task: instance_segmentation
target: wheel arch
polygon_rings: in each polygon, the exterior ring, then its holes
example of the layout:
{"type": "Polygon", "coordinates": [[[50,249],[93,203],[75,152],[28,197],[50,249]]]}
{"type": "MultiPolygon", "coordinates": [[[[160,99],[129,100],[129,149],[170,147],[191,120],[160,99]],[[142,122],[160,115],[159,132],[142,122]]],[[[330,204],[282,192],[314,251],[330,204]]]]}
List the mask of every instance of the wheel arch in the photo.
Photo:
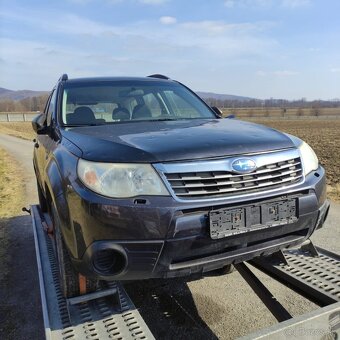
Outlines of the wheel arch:
{"type": "MultiPolygon", "coordinates": [[[[54,206],[58,215],[60,224],[60,230],[66,246],[72,258],[76,259],[79,258],[79,255],[76,237],[75,236],[73,222],[70,214],[70,210],[68,205],[66,192],[67,186],[61,174],[58,166],[55,160],[52,160],[49,164],[46,170],[46,179],[45,186],[46,198],[49,204],[54,206]]],[[[50,213],[52,207],[50,205],[50,213]]]]}

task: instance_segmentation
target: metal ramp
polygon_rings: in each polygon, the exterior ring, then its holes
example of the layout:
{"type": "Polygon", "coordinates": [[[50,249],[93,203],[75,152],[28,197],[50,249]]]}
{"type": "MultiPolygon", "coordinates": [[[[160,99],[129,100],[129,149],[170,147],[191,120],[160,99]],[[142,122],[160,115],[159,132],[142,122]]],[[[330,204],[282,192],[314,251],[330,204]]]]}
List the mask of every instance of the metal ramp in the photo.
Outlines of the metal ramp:
{"type": "MultiPolygon", "coordinates": [[[[236,263],[235,267],[280,323],[266,329],[260,330],[241,339],[285,339],[293,337],[301,339],[335,339],[340,337],[340,256],[324,249],[313,246],[311,242],[307,242],[301,246],[252,260],[247,263],[236,263]],[[312,312],[293,318],[288,312],[255,275],[249,268],[249,264],[263,271],[273,278],[279,281],[323,307],[312,312]]],[[[60,289],[58,267],[56,262],[51,239],[44,230],[44,222],[38,206],[32,206],[31,211],[37,259],[42,306],[45,329],[46,339],[99,339],[129,339],[140,340],[155,339],[121,284],[116,282],[103,283],[102,287],[94,293],[65,300],[60,289]]]]}
{"type": "Polygon", "coordinates": [[[274,278],[288,285],[299,293],[304,295],[318,304],[324,306],[340,301],[340,257],[339,255],[318,247],[314,247],[310,241],[308,241],[298,248],[289,249],[282,252],[282,256],[273,255],[254,259],[249,262],[254,265],[274,278]]]}
{"type": "Polygon", "coordinates": [[[125,291],[122,285],[118,283],[111,282],[101,288],[91,296],[82,296],[78,298],[69,299],[65,299],[60,289],[58,271],[58,267],[56,262],[51,240],[47,233],[43,230],[41,217],[37,206],[32,206],[31,211],[39,276],[40,289],[46,339],[61,339],[65,340],[80,339],[90,339],[94,340],[111,339],[123,339],[146,340],[154,338],[144,321],[125,291]]]}
{"type": "Polygon", "coordinates": [[[326,340],[332,340],[339,339],[340,333],[340,302],[333,304],[300,316],[298,316],[265,329],[260,330],[251,334],[244,336],[238,340],[273,340],[271,339],[280,340],[294,339],[305,340],[311,340],[315,339],[326,340]]]}
{"type": "Polygon", "coordinates": [[[261,284],[245,264],[235,265],[245,280],[251,285],[256,294],[261,298],[263,302],[277,319],[279,323],[269,328],[260,330],[256,332],[241,338],[242,340],[259,339],[283,339],[295,338],[308,340],[313,339],[320,339],[324,340],[339,339],[340,335],[340,256],[324,249],[315,246],[308,240],[298,248],[289,249],[269,256],[254,259],[249,263],[273,277],[317,304],[324,307],[303,315],[301,315],[293,318],[281,304],[261,284]]]}

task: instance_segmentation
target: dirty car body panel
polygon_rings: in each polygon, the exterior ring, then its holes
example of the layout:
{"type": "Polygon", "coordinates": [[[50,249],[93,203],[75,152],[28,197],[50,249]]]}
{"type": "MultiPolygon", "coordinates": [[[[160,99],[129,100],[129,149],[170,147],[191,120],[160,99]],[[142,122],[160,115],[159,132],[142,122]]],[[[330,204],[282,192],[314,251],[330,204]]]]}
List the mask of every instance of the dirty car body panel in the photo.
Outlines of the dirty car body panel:
{"type": "Polygon", "coordinates": [[[143,78],[94,78],[96,79],[60,80],[52,93],[44,113],[46,130],[38,135],[34,156],[34,165],[39,185],[46,200],[55,206],[59,216],[63,238],[75,269],[84,275],[105,280],[133,280],[159,277],[164,278],[201,273],[270,253],[302,242],[322,225],[327,215],[329,204],[326,198],[325,172],[320,164],[306,174],[299,139],[257,124],[217,117],[212,109],[181,84],[167,79],[143,78]],[[110,197],[86,185],[79,174],[79,160],[97,163],[104,167],[108,164],[146,164],[151,166],[167,194],[158,195],[145,193],[129,197],[110,197]],[[178,88],[190,92],[191,100],[196,101],[207,110],[206,116],[192,118],[192,112],[182,119],[166,119],[172,98],[154,97],[146,89],[149,85],[153,88],[178,88]],[[122,90],[112,98],[113,106],[100,91],[97,99],[80,97],[79,101],[70,91],[66,100],[66,89],[96,86],[122,86],[122,90]],[[90,107],[96,119],[89,124],[74,124],[77,107],[90,107]],[[133,115],[138,107],[152,102],[149,117],[133,115]],[[119,118],[105,114],[113,108],[119,118]],[[253,164],[255,169],[244,171],[242,167],[253,164]],[[134,87],[129,93],[124,92],[129,85],[134,87]],[[106,105],[97,106],[102,100],[106,105]]]}

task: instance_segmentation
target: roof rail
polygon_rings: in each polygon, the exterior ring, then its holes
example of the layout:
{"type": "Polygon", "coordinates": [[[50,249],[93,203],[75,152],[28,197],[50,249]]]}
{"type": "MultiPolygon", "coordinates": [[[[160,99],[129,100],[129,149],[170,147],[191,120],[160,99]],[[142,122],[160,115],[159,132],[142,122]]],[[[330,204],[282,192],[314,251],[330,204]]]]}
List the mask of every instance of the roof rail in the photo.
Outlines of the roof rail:
{"type": "Polygon", "coordinates": [[[170,78],[164,75],[160,74],[153,74],[146,77],[158,78],[159,79],[164,79],[169,80],[170,78]]]}
{"type": "Polygon", "coordinates": [[[59,79],[59,81],[67,81],[68,79],[68,75],[67,74],[63,74],[59,79]]]}

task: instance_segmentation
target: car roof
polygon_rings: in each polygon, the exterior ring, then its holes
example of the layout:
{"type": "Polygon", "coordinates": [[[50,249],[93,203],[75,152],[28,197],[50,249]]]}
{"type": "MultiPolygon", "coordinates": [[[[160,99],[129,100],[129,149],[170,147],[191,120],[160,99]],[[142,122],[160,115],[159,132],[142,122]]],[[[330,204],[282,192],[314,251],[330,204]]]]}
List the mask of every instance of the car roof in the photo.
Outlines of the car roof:
{"type": "Polygon", "coordinates": [[[72,78],[65,81],[66,83],[70,83],[101,82],[110,82],[129,81],[136,82],[141,81],[146,82],[144,81],[153,82],[166,82],[173,81],[170,79],[165,79],[150,77],[86,77],[82,78],[72,78]]]}

